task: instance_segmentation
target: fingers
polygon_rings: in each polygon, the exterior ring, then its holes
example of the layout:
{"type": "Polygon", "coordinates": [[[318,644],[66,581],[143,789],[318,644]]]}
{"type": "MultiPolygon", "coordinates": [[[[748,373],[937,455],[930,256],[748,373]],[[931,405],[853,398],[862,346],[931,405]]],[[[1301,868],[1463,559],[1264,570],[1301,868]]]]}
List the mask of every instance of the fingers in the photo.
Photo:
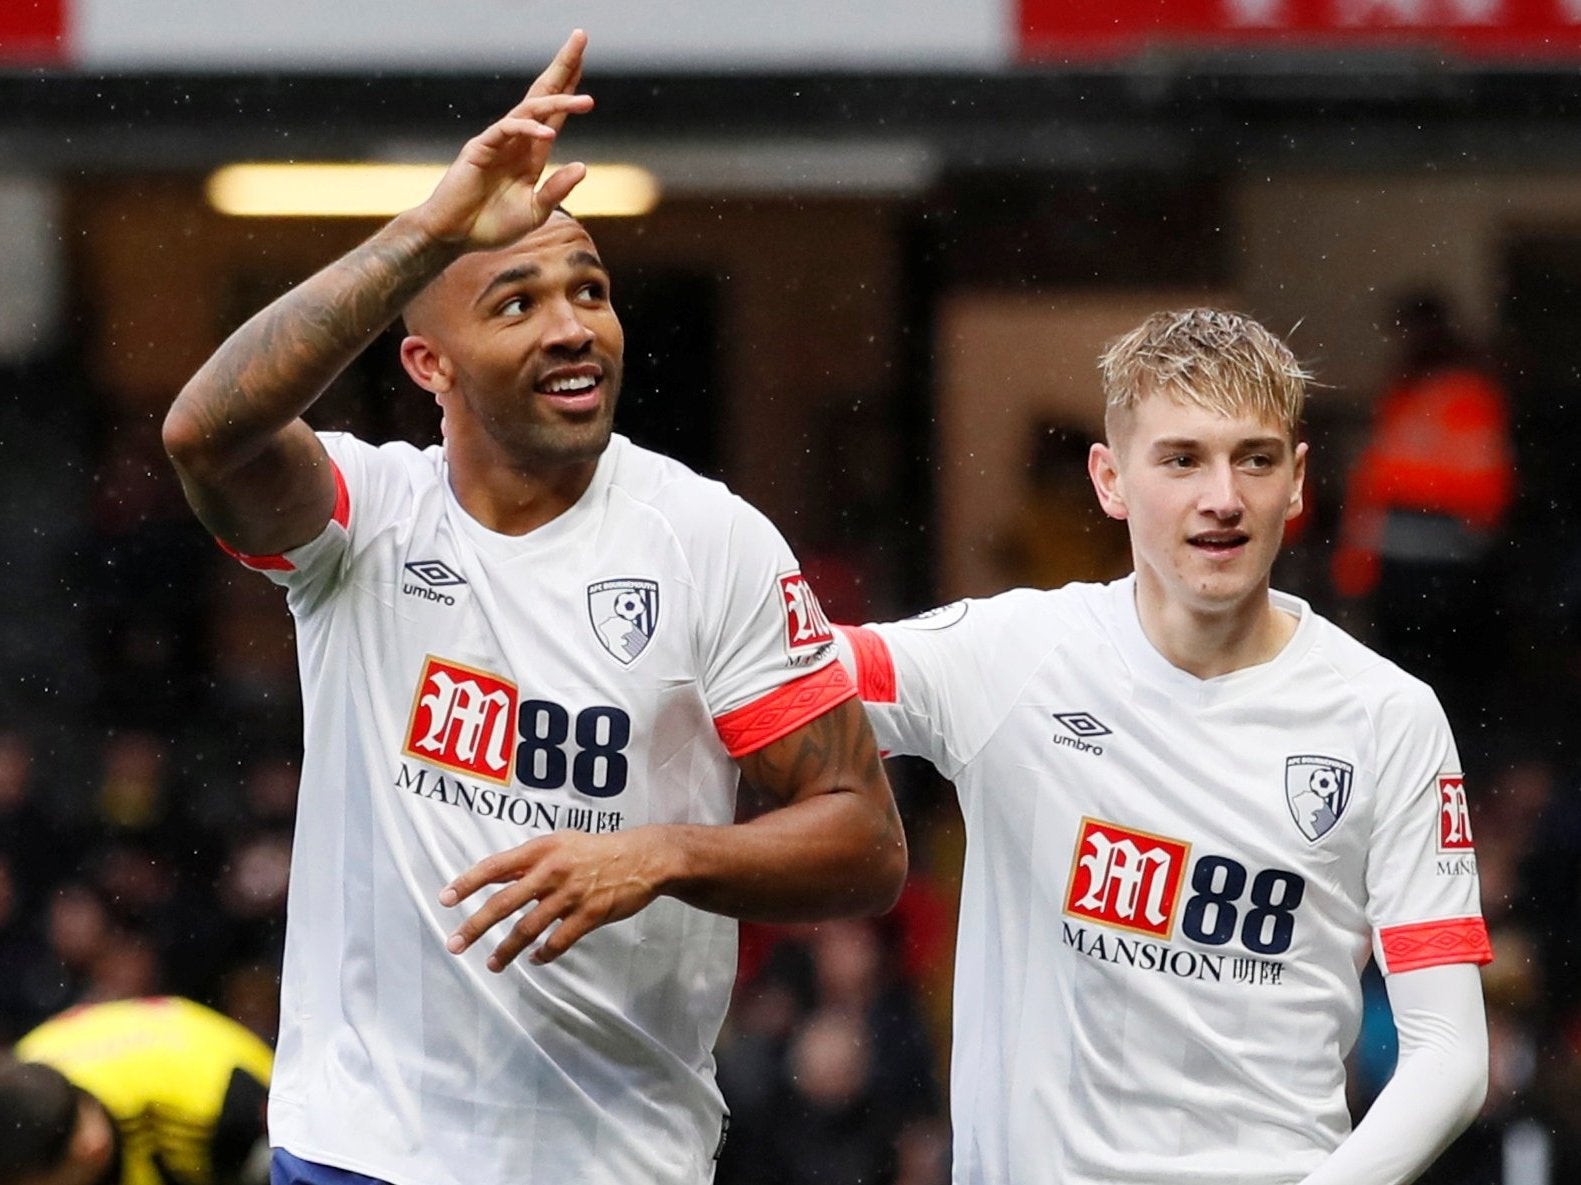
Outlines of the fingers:
{"type": "Polygon", "coordinates": [[[494,854],[480,861],[458,876],[440,892],[439,899],[442,906],[453,907],[486,885],[504,883],[518,878],[533,862],[533,840],[514,848],[494,854]]]}
{"type": "Polygon", "coordinates": [[[502,147],[516,137],[525,137],[537,140],[553,140],[566,115],[587,113],[595,105],[590,95],[552,95],[526,101],[478,135],[476,142],[487,148],[502,147]]]}
{"type": "Polygon", "coordinates": [[[529,957],[530,962],[540,965],[552,962],[583,937],[592,932],[600,923],[584,913],[577,913],[560,920],[559,924],[548,930],[547,936],[542,943],[529,957]]]}
{"type": "Polygon", "coordinates": [[[589,916],[587,903],[574,901],[569,894],[531,887],[525,879],[494,894],[474,913],[462,922],[445,944],[452,954],[462,954],[493,927],[520,910],[526,910],[487,958],[486,965],[493,972],[500,972],[553,927],[542,948],[532,954],[531,961],[540,964],[550,962],[599,924],[589,916]]]}
{"type": "Polygon", "coordinates": [[[554,894],[540,901],[518,921],[486,960],[490,971],[499,972],[542,938],[542,942],[529,954],[529,961],[536,965],[548,964],[559,957],[578,941],[609,920],[607,915],[599,915],[587,901],[572,901],[566,894],[554,894]]]}
{"type": "MultiPolygon", "coordinates": [[[[556,909],[548,900],[539,902],[513,925],[505,937],[495,948],[485,962],[489,970],[497,973],[502,971],[536,940],[556,919],[556,909]]],[[[533,961],[541,961],[534,956],[533,961]]]]}
{"type": "Polygon", "coordinates": [[[508,886],[494,893],[458,926],[445,943],[451,954],[463,954],[491,929],[519,911],[527,910],[488,959],[489,970],[500,971],[526,949],[571,904],[563,892],[550,892],[550,881],[563,881],[565,876],[544,865],[554,847],[554,837],[544,837],[483,859],[451,882],[439,895],[440,903],[448,907],[457,905],[485,885],[504,883],[508,886]]]}
{"type": "Polygon", "coordinates": [[[489,970],[499,973],[526,950],[534,964],[551,963],[592,930],[630,916],[650,903],[656,895],[651,876],[641,868],[640,848],[627,836],[589,836],[572,832],[560,832],[540,837],[507,852],[488,857],[459,876],[439,894],[441,905],[454,906],[486,884],[506,883],[458,925],[445,944],[451,954],[463,954],[494,927],[521,913],[486,960],[489,970]]]}
{"type": "Polygon", "coordinates": [[[554,58],[528,90],[528,97],[568,93],[574,90],[581,80],[583,57],[587,43],[587,36],[583,30],[577,29],[571,33],[554,58]]]}
{"type": "Polygon", "coordinates": [[[490,896],[483,905],[462,921],[446,942],[446,947],[452,954],[460,954],[468,949],[492,927],[534,900],[534,892],[520,881],[490,896]]]}
{"type": "MultiPolygon", "coordinates": [[[[536,97],[552,95],[570,95],[581,83],[583,55],[587,42],[586,34],[581,30],[574,30],[551,63],[528,90],[524,103],[536,97]]],[[[560,112],[550,116],[546,122],[557,131],[563,126],[568,113],[560,112]]]]}
{"type": "Polygon", "coordinates": [[[548,212],[559,206],[576,186],[585,178],[587,172],[585,164],[575,162],[556,169],[541,185],[538,192],[538,197],[543,209],[548,212]]]}

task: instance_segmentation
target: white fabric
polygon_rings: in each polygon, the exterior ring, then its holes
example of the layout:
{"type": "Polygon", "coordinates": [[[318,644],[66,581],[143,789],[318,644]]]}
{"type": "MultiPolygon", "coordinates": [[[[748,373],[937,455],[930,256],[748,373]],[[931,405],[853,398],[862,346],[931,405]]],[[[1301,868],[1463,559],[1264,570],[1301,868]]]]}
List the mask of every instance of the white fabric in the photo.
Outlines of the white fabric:
{"type": "Polygon", "coordinates": [[[323,437],[349,491],[350,520],[287,555],[292,570],[269,573],[287,588],[297,625],[306,719],[305,754],[289,904],[280,1039],[269,1115],[272,1140],[298,1156],[406,1185],[702,1183],[710,1178],[724,1114],[711,1054],[736,969],[736,923],[663,898],[631,919],[597,930],[550,966],[521,959],[500,975],[483,967],[505,924],[460,958],[445,952],[445,938],[481,898],[447,911],[436,902],[441,887],[477,859],[553,829],[612,830],[659,822],[731,823],[738,773],[712,721],[833,660],[833,648],[798,645],[782,579],[796,567],[788,547],[765,519],[719,485],[616,437],[583,498],[553,522],[521,538],[495,535],[468,517],[450,491],[441,451],[323,437]]]}
{"type": "MultiPolygon", "coordinates": [[[[952,1082],[956,1181],[965,1185],[1274,1185],[1299,1181],[1339,1145],[1348,1130],[1342,1059],[1360,1028],[1360,974],[1381,930],[1420,923],[1482,934],[1473,854],[1441,851],[1439,775],[1459,772],[1450,732],[1432,692],[1288,596],[1272,594],[1275,607],[1299,618],[1292,638],[1272,662],[1202,681],[1167,663],[1142,633],[1130,580],[1044,592],[1023,590],[943,608],[907,622],[874,626],[893,659],[897,703],[868,703],[881,747],[928,758],[957,785],[967,838],[956,969],[952,1082]]],[[[865,700],[876,694],[871,672],[857,671],[865,700]]],[[[848,639],[841,657],[857,664],[848,639]]]]}
{"type": "Polygon", "coordinates": [[[1414,1180],[1458,1132],[1474,1118],[1486,1095],[1488,1076],[1488,1043],[1480,974],[1473,965],[1455,964],[1420,969],[1387,977],[1386,985],[1400,1044],[1396,1071],[1349,1138],[1301,1185],[1401,1185],[1414,1180]]]}

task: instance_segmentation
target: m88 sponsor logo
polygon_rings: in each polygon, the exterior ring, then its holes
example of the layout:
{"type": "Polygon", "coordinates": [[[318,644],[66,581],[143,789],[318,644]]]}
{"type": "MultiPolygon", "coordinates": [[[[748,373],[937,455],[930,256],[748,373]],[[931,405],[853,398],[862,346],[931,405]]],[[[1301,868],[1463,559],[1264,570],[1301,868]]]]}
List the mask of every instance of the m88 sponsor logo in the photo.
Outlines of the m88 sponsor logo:
{"type": "Polygon", "coordinates": [[[1194,855],[1189,843],[1088,817],[1081,821],[1064,908],[1068,915],[1168,942],[1178,929],[1182,937],[1208,947],[1223,947],[1237,939],[1245,949],[1263,957],[1286,953],[1293,942],[1297,910],[1304,896],[1305,879],[1287,869],[1252,869],[1230,856],[1215,854],[1194,855]]]}
{"type": "Polygon", "coordinates": [[[426,659],[410,717],[403,753],[427,763],[504,786],[514,781],[532,789],[547,790],[568,786],[589,797],[608,798],[623,793],[630,769],[625,750],[631,738],[631,721],[626,711],[612,705],[594,705],[574,710],[556,701],[522,695],[515,683],[488,672],[431,656],[426,659]]]}

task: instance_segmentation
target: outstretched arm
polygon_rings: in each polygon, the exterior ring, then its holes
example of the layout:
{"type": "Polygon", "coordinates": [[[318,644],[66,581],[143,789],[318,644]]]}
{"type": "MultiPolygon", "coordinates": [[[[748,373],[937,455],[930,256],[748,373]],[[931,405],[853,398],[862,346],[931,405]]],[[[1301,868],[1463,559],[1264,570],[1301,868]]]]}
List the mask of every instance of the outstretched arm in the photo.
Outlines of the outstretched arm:
{"type": "Polygon", "coordinates": [[[235,331],[184,387],[166,417],[163,439],[196,514],[213,533],[243,553],[271,555],[311,540],[329,520],[335,501],[334,478],[321,444],[300,417],[343,370],[447,264],[464,252],[505,245],[540,225],[586,173],[580,164],[559,168],[539,186],[551,143],[567,115],[591,109],[591,97],[571,94],[580,81],[586,37],[577,30],[517,106],[466,144],[425,203],[398,216],[365,243],[266,307],[235,331]]]}
{"type": "Polygon", "coordinates": [[[908,868],[904,834],[870,728],[859,702],[850,698],[795,731],[739,760],[747,784],[776,805],[748,822],[723,826],[657,824],[610,835],[556,832],[485,859],[453,881],[440,895],[441,904],[454,907],[487,884],[506,884],[459,925],[448,945],[453,953],[465,951],[495,924],[530,905],[489,957],[488,966],[497,972],[542,937],[530,960],[550,962],[594,928],[631,916],[663,894],[716,913],[753,920],[808,920],[883,912],[896,901],[908,868]]]}
{"type": "Polygon", "coordinates": [[[1355,1130],[1301,1185],[1403,1185],[1416,1179],[1477,1114],[1486,1094],[1488,1074],[1488,1043],[1479,970],[1468,962],[1396,973],[1385,982],[1399,1035],[1400,1053],[1396,1071],[1355,1130]]]}

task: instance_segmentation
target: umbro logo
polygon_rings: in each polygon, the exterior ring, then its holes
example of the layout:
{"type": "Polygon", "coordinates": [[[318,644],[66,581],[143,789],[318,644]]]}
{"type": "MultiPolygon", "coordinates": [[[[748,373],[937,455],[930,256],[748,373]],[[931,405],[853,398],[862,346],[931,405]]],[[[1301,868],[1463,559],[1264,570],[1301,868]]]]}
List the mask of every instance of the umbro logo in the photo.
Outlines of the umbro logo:
{"type": "Polygon", "coordinates": [[[1111,729],[1089,713],[1083,712],[1053,713],[1053,718],[1071,735],[1053,734],[1054,743],[1094,755],[1102,756],[1104,750],[1101,745],[1090,743],[1091,738],[1112,735],[1111,729]]]}
{"type": "Polygon", "coordinates": [[[1086,738],[1111,734],[1112,730],[1087,712],[1071,712],[1069,713],[1056,713],[1053,718],[1076,737],[1086,738]]]}
{"type": "Polygon", "coordinates": [[[402,588],[403,593],[441,604],[452,605],[456,604],[454,596],[436,590],[467,584],[465,579],[439,560],[410,561],[404,565],[406,570],[421,583],[404,582],[402,588]]]}

